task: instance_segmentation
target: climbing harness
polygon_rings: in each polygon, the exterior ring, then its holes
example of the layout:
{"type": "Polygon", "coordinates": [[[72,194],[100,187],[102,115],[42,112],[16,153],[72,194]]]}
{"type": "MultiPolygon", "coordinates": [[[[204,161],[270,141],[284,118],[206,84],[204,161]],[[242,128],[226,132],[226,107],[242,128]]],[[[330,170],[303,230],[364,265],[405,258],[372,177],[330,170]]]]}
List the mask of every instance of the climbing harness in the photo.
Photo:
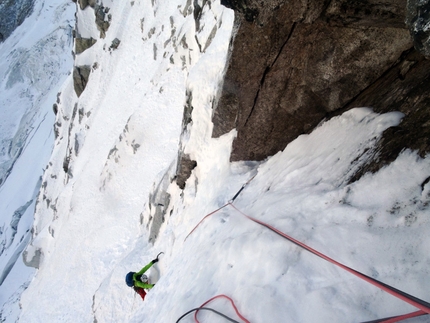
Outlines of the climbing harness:
{"type": "Polygon", "coordinates": [[[306,250],[323,259],[339,267],[361,279],[373,285],[415,307],[419,309],[418,311],[407,314],[371,321],[365,323],[391,323],[398,322],[405,319],[430,314],[430,303],[420,299],[373,278],[362,273],[339,262],[314,249],[284,233],[270,225],[262,221],[256,219],[246,214],[237,208],[233,203],[246,186],[256,175],[254,175],[251,179],[246,182],[230,201],[216,210],[208,214],[204,217],[201,220],[191,231],[187,236],[185,240],[191,235],[204,220],[226,207],[230,206],[245,217],[254,222],[265,227],[275,233],[306,250]]]}

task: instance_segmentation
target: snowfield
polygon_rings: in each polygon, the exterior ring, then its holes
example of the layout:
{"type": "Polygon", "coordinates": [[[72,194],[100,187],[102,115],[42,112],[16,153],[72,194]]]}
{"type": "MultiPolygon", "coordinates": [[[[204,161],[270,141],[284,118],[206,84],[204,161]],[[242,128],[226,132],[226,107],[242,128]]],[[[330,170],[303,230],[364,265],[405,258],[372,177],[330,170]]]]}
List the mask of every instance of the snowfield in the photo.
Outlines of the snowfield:
{"type": "MultiPolygon", "coordinates": [[[[75,58],[75,66],[92,66],[88,85],[80,97],[76,96],[70,75],[58,90],[58,114],[40,127],[52,135],[53,122],[59,131],[53,144],[42,137],[36,141],[40,147],[53,147],[38,193],[31,240],[25,250],[24,260],[37,266],[38,270],[28,269],[19,258],[5,282],[27,275],[25,287],[7,289],[14,303],[4,301],[0,318],[8,322],[176,322],[182,315],[218,295],[226,295],[235,301],[238,311],[251,323],[303,322],[361,322],[413,312],[417,309],[331,264],[247,218],[244,214],[268,224],[349,267],[426,301],[430,301],[429,252],[430,157],[421,160],[414,151],[403,151],[396,161],[374,174],[367,174],[357,182],[349,183],[351,176],[370,158],[372,149],[385,129],[399,124],[403,115],[397,112],[380,115],[365,107],[359,107],[322,123],[310,134],[300,136],[282,151],[262,162],[247,161],[231,163],[229,158],[236,131],[211,139],[213,106],[221,86],[234,24],[234,13],[216,1],[150,0],[122,1],[105,0],[103,4],[111,16],[106,38],[101,38],[94,24],[94,8],[77,9],[77,29],[83,37],[94,37],[98,42],[75,58]],[[162,251],[160,261],[150,269],[149,278],[156,286],[149,291],[144,302],[124,282],[128,271],[138,271],[162,251]],[[198,162],[182,191],[175,182],[176,167],[181,153],[198,162]],[[184,108],[191,108],[191,122],[183,124],[184,108]],[[116,50],[109,49],[115,37],[122,41],[116,50]]],[[[226,299],[218,298],[206,305],[242,323],[233,307],[226,299]]],[[[226,321],[212,312],[199,311],[198,320],[206,323],[226,321]]],[[[17,185],[24,179],[9,177],[10,185],[17,185]]],[[[194,313],[182,318],[181,323],[194,321],[194,313]]],[[[408,322],[428,322],[427,315],[408,322]]],[[[23,166],[31,164],[31,159],[22,158],[23,166]]]]}
{"type": "Polygon", "coordinates": [[[42,183],[42,176],[50,157],[54,142],[53,126],[55,119],[52,106],[56,102],[58,90],[70,73],[73,60],[70,54],[73,42],[72,31],[75,6],[68,1],[54,0],[48,4],[43,1],[36,1],[33,12],[14,32],[10,37],[0,44],[0,322],[15,322],[20,312],[19,296],[27,287],[35,273],[34,268],[26,267],[22,260],[21,254],[31,238],[31,230],[33,222],[36,199],[42,183]]]}

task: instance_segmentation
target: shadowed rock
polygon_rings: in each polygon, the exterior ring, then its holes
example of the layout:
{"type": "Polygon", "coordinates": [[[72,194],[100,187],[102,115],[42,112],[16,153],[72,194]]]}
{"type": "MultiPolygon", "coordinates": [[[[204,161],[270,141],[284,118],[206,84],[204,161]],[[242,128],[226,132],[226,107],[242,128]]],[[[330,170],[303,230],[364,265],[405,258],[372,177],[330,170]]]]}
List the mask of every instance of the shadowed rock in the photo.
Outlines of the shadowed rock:
{"type": "Polygon", "coordinates": [[[80,54],[92,46],[98,41],[92,38],[75,38],[75,52],[76,54],[80,54]]]}
{"type": "Polygon", "coordinates": [[[94,8],[96,4],[96,0],[78,0],[81,10],[83,10],[88,6],[92,6],[90,7],[94,8]]]}
{"type": "Polygon", "coordinates": [[[100,32],[100,36],[101,38],[105,38],[107,30],[109,29],[110,25],[111,15],[107,13],[111,10],[107,7],[102,6],[104,5],[95,5],[94,9],[95,11],[95,20],[97,28],[100,32]]]}
{"type": "Polygon", "coordinates": [[[192,170],[197,166],[197,162],[193,160],[191,160],[189,156],[185,154],[183,154],[180,159],[178,163],[177,171],[176,176],[176,182],[178,186],[182,189],[184,189],[186,184],[187,179],[191,176],[192,170]]]}
{"type": "Polygon", "coordinates": [[[358,180],[366,172],[375,172],[395,160],[402,151],[407,148],[416,151],[423,159],[430,151],[430,97],[428,91],[428,84],[430,84],[430,60],[426,60],[417,50],[411,49],[402,56],[397,63],[378,80],[363,92],[353,101],[344,108],[348,109],[357,106],[372,106],[376,112],[383,113],[394,111],[399,111],[405,114],[399,126],[386,129],[373,152],[373,157],[354,174],[350,181],[358,180]]]}
{"type": "Polygon", "coordinates": [[[86,86],[88,82],[89,76],[91,72],[91,67],[89,66],[75,66],[73,72],[74,90],[78,97],[80,96],[85,89],[86,86]]]}
{"type": "Polygon", "coordinates": [[[411,34],[413,38],[415,48],[422,54],[427,58],[430,58],[430,4],[430,0],[407,0],[407,11],[406,22],[409,28],[411,34]]]}
{"type": "MultiPolygon", "coordinates": [[[[416,114],[426,118],[420,111],[426,104],[428,96],[424,90],[430,72],[430,68],[422,56],[413,49],[413,42],[409,31],[404,22],[406,15],[406,0],[328,1],[291,1],[271,0],[262,1],[242,0],[228,1],[221,2],[236,11],[237,31],[231,45],[232,51],[219,101],[213,112],[214,131],[212,136],[217,137],[236,127],[238,133],[233,145],[231,160],[262,160],[284,149],[286,145],[301,134],[311,132],[322,120],[357,106],[373,106],[379,113],[387,110],[382,104],[390,98],[396,102],[395,108],[408,116],[404,121],[416,114]],[[256,12],[250,20],[249,11],[256,12]],[[417,100],[408,99],[412,94],[417,100]]],[[[425,132],[415,131],[414,138],[425,138],[425,132]]],[[[398,142],[399,150],[413,145],[403,142],[398,142]]],[[[417,126],[420,121],[425,128],[428,119],[410,123],[417,126]]],[[[429,148],[419,148],[423,151],[429,148]]]]}

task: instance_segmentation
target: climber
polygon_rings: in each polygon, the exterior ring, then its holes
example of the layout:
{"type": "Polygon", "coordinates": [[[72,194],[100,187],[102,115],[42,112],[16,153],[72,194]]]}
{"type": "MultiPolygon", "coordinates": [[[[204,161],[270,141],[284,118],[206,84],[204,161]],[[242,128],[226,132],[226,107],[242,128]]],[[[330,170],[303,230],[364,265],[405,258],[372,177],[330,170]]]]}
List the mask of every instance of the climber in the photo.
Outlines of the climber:
{"type": "Polygon", "coordinates": [[[159,256],[164,252],[160,252],[155,259],[154,259],[144,267],[138,272],[130,272],[126,275],[125,279],[126,283],[129,287],[133,287],[133,288],[137,294],[138,293],[142,298],[143,301],[145,299],[146,293],[145,289],[149,289],[153,288],[156,284],[150,284],[147,275],[144,274],[147,270],[151,268],[153,265],[159,261],[159,256]]]}

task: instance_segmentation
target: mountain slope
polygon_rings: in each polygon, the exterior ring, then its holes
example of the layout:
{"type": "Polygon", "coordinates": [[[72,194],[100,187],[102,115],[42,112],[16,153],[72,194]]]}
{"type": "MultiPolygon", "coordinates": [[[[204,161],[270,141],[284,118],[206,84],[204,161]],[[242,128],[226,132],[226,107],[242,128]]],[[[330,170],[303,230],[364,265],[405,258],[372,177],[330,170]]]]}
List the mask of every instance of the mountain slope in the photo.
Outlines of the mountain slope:
{"type": "MultiPolygon", "coordinates": [[[[14,321],[19,314],[19,297],[31,280],[34,270],[25,266],[21,258],[21,254],[31,238],[31,230],[37,195],[42,184],[41,177],[50,157],[54,141],[53,124],[55,119],[52,107],[55,102],[58,89],[70,73],[70,67],[73,61],[70,52],[73,43],[72,32],[74,5],[67,1],[51,1],[49,6],[42,1],[35,1],[32,13],[4,42],[0,43],[0,94],[0,274],[0,320],[14,321]]],[[[18,6],[23,6],[24,1],[13,3],[18,6]]],[[[2,12],[2,17],[11,12],[7,10],[2,12]]]]}
{"type": "MultiPolygon", "coordinates": [[[[232,35],[235,29],[233,12],[212,1],[112,1],[97,4],[80,1],[76,4],[76,39],[90,39],[88,48],[78,53],[75,46],[75,73],[67,78],[58,95],[54,147],[37,199],[32,239],[26,249],[24,260],[37,268],[34,278],[21,297],[19,322],[65,321],[94,322],[174,322],[183,314],[219,294],[226,294],[235,301],[240,312],[251,322],[358,322],[406,313],[414,308],[307,252],[247,218],[244,214],[269,224],[346,265],[422,299],[428,300],[428,241],[430,189],[429,157],[421,158],[413,151],[405,151],[390,165],[353,183],[349,182],[351,176],[373,156],[373,148],[386,129],[397,126],[404,116],[397,112],[378,114],[367,108],[357,108],[322,123],[312,133],[298,137],[281,152],[261,162],[230,162],[232,143],[237,134],[235,130],[212,139],[212,116],[222,84],[232,35]],[[161,251],[165,253],[148,274],[156,285],[142,302],[124,282],[125,273],[139,270],[161,251]],[[183,189],[176,183],[182,163],[185,158],[193,162],[183,189]],[[232,206],[227,204],[243,188],[232,206]]],[[[237,319],[236,313],[226,300],[217,299],[208,306],[237,319]]],[[[219,317],[208,311],[198,314],[202,322],[220,322],[219,317]]],[[[17,269],[10,272],[16,275],[22,273],[17,269]]],[[[426,316],[413,322],[425,322],[426,316]]]]}

